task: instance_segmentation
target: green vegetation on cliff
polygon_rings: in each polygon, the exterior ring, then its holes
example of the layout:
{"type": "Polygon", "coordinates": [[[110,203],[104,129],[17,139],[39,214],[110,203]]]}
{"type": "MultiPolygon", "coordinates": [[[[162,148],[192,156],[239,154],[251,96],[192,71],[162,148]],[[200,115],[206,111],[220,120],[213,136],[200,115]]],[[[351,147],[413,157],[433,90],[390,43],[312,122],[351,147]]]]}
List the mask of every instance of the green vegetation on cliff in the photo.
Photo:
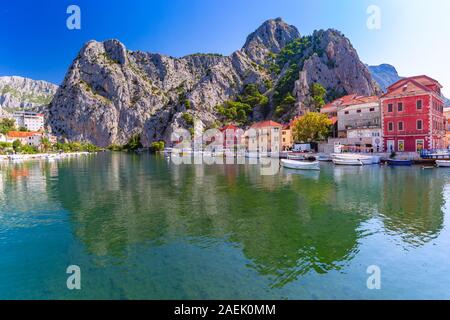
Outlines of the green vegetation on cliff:
{"type": "Polygon", "coordinates": [[[245,124],[248,120],[249,115],[251,114],[254,108],[258,106],[265,107],[269,105],[269,99],[261,93],[255,84],[249,84],[245,86],[242,94],[237,97],[235,101],[230,100],[225,102],[217,107],[217,111],[227,120],[236,122],[241,124],[245,124]]]}

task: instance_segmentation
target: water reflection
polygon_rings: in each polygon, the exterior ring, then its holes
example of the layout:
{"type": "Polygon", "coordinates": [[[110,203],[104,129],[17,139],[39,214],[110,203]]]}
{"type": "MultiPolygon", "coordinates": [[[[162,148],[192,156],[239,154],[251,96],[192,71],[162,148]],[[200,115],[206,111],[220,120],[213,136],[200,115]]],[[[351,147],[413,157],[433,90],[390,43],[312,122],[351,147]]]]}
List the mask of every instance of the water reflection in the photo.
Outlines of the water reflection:
{"type": "Polygon", "coordinates": [[[25,213],[35,208],[57,201],[70,213],[73,231],[89,253],[96,257],[112,257],[126,264],[130,248],[134,245],[158,247],[178,241],[190,242],[200,247],[210,248],[223,243],[239,248],[250,262],[247,267],[270,279],[270,285],[276,288],[283,287],[309,273],[324,274],[332,270],[341,271],[358,255],[360,244],[363,238],[377,232],[385,232],[400,237],[402,246],[422,246],[436,237],[443,228],[444,187],[446,180],[439,176],[439,171],[423,171],[415,168],[395,169],[381,167],[348,168],[325,165],[320,172],[295,172],[284,170],[273,176],[261,176],[258,166],[240,165],[174,165],[163,158],[120,154],[104,155],[67,162],[48,163],[43,162],[1,166],[0,185],[1,212],[8,212],[8,202],[22,202],[21,212],[25,213]],[[372,218],[383,222],[384,230],[362,230],[361,225],[369,226],[372,218]]]}

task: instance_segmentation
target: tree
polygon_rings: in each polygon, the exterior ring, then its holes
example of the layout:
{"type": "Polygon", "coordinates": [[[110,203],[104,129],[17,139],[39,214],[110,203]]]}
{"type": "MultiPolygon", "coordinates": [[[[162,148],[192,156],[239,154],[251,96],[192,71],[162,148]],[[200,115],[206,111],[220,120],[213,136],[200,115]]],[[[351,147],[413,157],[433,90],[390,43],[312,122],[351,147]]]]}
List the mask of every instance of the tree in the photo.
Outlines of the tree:
{"type": "Polygon", "coordinates": [[[15,120],[13,119],[9,119],[5,118],[0,121],[0,133],[2,134],[6,134],[10,131],[14,130],[15,126],[15,120]]]}
{"type": "Polygon", "coordinates": [[[291,93],[287,93],[286,95],[279,106],[277,106],[275,112],[276,116],[282,116],[286,111],[286,110],[290,108],[295,104],[296,100],[292,95],[291,93]]]}
{"type": "Polygon", "coordinates": [[[19,152],[21,148],[22,145],[20,140],[14,140],[12,146],[15,152],[19,152]]]}
{"type": "Polygon", "coordinates": [[[328,115],[315,112],[308,112],[305,116],[301,117],[294,121],[293,126],[293,137],[295,141],[300,142],[312,142],[324,140],[328,135],[330,131],[330,126],[332,125],[332,121],[326,116],[328,115]]]}
{"type": "Polygon", "coordinates": [[[314,108],[315,111],[320,111],[320,110],[325,104],[325,97],[327,93],[326,89],[320,84],[319,83],[315,83],[311,86],[310,91],[312,100],[312,104],[314,108]]]}
{"type": "Polygon", "coordinates": [[[52,146],[50,141],[47,137],[43,137],[41,140],[41,146],[43,151],[46,152],[51,149],[52,146]]]}

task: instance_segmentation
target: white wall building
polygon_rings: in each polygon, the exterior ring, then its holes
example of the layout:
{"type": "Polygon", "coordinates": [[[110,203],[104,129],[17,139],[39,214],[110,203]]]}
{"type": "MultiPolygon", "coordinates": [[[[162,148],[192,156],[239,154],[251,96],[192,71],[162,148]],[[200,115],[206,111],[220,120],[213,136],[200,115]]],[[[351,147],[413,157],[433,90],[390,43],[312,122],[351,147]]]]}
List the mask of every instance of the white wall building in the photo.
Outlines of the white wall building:
{"type": "Polygon", "coordinates": [[[12,115],[12,116],[15,121],[16,125],[18,128],[23,127],[30,131],[40,131],[44,129],[44,116],[45,115],[36,113],[28,112],[17,112],[12,115]]]}

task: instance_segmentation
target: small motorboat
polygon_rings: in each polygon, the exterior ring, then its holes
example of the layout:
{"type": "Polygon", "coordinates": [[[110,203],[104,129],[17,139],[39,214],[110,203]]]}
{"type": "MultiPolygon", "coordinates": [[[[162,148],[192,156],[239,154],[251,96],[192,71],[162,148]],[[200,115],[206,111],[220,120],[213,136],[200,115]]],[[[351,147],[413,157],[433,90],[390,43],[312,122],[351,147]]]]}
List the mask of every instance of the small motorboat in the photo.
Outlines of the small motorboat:
{"type": "Polygon", "coordinates": [[[328,162],[332,161],[332,157],[330,155],[326,154],[320,154],[317,156],[317,160],[323,162],[328,162]]]}
{"type": "Polygon", "coordinates": [[[351,159],[335,158],[332,160],[335,165],[339,165],[356,166],[361,166],[365,165],[364,162],[358,159],[351,159]]]}
{"type": "Polygon", "coordinates": [[[21,155],[11,155],[8,157],[10,161],[17,162],[23,161],[24,159],[25,158],[21,155]]]}
{"type": "Polygon", "coordinates": [[[300,170],[320,170],[319,162],[317,161],[312,162],[304,161],[298,161],[287,159],[281,159],[281,164],[284,168],[300,170]]]}
{"type": "Polygon", "coordinates": [[[305,156],[303,154],[299,154],[291,153],[287,155],[287,159],[292,160],[305,160],[305,156]]]}
{"type": "Polygon", "coordinates": [[[258,152],[245,152],[245,157],[248,158],[259,158],[260,156],[258,152]]]}
{"type": "Polygon", "coordinates": [[[450,167],[450,160],[436,160],[436,166],[439,167],[450,167]]]}
{"type": "Polygon", "coordinates": [[[372,156],[372,163],[375,164],[380,164],[381,162],[381,156],[372,156]]]}
{"type": "Polygon", "coordinates": [[[372,158],[374,157],[366,155],[358,154],[334,154],[332,155],[333,159],[348,161],[350,165],[354,163],[353,165],[362,165],[360,164],[355,164],[361,162],[363,166],[364,165],[371,165],[375,163],[376,161],[372,158]]]}
{"type": "Polygon", "coordinates": [[[388,165],[393,166],[410,166],[414,163],[413,162],[412,160],[408,160],[392,159],[388,159],[387,162],[388,165]]]}

